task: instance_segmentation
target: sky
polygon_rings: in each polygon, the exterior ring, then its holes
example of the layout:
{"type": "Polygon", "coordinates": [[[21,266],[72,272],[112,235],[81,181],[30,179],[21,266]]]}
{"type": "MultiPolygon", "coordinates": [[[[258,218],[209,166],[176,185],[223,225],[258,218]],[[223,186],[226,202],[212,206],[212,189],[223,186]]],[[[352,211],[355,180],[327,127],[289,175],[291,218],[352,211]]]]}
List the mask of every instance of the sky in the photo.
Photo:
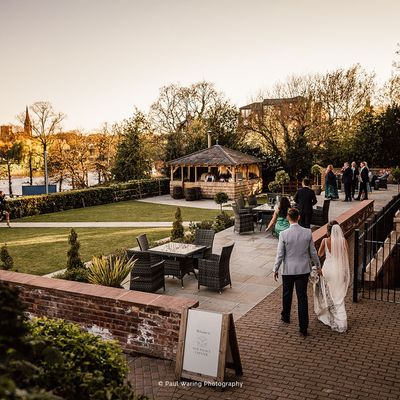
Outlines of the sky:
{"type": "Polygon", "coordinates": [[[174,83],[186,85],[203,80],[213,82],[237,107],[249,103],[260,91],[264,91],[293,74],[323,73],[336,68],[346,68],[358,62],[369,71],[375,71],[378,82],[383,82],[390,77],[397,44],[400,40],[400,1],[396,0],[202,0],[0,0],[0,124],[17,123],[16,116],[35,101],[50,101],[55,109],[68,115],[63,124],[64,129],[80,129],[88,131],[98,128],[105,122],[119,121],[130,116],[136,106],[146,113],[158,96],[160,87],[174,83]]]}

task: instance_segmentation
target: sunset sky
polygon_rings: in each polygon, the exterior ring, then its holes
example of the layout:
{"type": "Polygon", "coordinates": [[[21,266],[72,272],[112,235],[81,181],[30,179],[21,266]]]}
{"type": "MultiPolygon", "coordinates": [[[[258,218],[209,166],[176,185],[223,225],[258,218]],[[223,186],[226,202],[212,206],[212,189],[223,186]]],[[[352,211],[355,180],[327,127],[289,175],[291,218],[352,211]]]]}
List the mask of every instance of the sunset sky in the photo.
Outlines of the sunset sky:
{"type": "Polygon", "coordinates": [[[203,80],[214,82],[237,106],[244,105],[261,90],[266,89],[291,74],[322,72],[359,63],[369,71],[375,71],[379,82],[383,82],[390,76],[397,44],[400,40],[400,0],[338,0],[334,1],[314,0],[89,0],[0,0],[0,125],[17,122],[15,116],[28,105],[40,100],[50,101],[56,110],[68,114],[63,128],[90,130],[99,127],[104,121],[113,122],[129,116],[135,106],[146,112],[158,95],[159,87],[173,83],[188,84],[203,80]]]}

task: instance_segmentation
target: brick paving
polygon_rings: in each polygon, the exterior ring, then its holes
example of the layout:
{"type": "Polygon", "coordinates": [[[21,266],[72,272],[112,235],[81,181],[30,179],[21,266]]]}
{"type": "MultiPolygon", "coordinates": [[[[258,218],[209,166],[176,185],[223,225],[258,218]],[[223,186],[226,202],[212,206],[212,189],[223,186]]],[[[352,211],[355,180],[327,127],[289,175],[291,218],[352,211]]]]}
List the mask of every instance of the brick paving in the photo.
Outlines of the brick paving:
{"type": "MultiPolygon", "coordinates": [[[[400,305],[391,303],[363,299],[357,304],[353,304],[349,296],[347,303],[349,330],[344,334],[335,333],[315,319],[310,306],[310,321],[309,336],[305,338],[299,336],[295,300],[293,304],[291,325],[287,325],[280,321],[281,287],[269,295],[250,311],[236,322],[237,331],[244,373],[243,377],[227,376],[230,380],[242,382],[242,387],[228,388],[222,392],[210,387],[187,387],[165,386],[170,382],[174,383],[174,362],[144,357],[129,358],[130,372],[129,378],[134,385],[138,394],[145,394],[152,398],[161,400],[178,399],[320,399],[400,399],[400,305]]],[[[310,294],[309,301],[311,307],[312,298],[310,294]]]]}

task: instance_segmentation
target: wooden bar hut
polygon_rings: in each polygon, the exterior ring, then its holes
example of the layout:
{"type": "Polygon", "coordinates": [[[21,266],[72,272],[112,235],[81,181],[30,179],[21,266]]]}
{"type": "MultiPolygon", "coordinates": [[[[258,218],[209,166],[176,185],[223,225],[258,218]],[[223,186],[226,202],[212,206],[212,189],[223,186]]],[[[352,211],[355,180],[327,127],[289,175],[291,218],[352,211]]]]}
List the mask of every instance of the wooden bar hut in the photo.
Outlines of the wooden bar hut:
{"type": "Polygon", "coordinates": [[[201,193],[203,198],[213,198],[216,193],[221,192],[225,192],[232,199],[238,198],[240,194],[247,195],[260,192],[262,188],[261,165],[264,161],[255,157],[216,144],[208,148],[168,162],[167,164],[170,168],[170,188],[171,196],[174,187],[179,186],[183,189],[194,188],[201,188],[201,193]]]}

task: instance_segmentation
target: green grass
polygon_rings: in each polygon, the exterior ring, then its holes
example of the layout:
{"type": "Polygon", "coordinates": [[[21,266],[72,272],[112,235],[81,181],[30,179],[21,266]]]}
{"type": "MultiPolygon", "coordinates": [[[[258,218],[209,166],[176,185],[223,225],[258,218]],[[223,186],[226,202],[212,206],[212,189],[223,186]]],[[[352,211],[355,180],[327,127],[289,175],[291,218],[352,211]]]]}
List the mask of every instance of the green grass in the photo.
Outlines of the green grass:
{"type": "MultiPolygon", "coordinates": [[[[120,221],[135,222],[173,221],[176,208],[175,206],[156,204],[134,201],[126,201],[122,202],[96,206],[78,209],[68,210],[61,212],[26,217],[15,221],[24,222],[116,222],[120,221]]],[[[181,207],[182,217],[184,221],[198,221],[208,219],[212,219],[221,212],[218,210],[214,210],[185,207],[181,207]]]]}
{"type": "MultiPolygon", "coordinates": [[[[15,267],[18,271],[38,275],[44,275],[65,268],[67,259],[67,252],[69,248],[68,237],[70,230],[69,228],[54,228],[50,229],[38,228],[27,228],[5,229],[1,229],[1,242],[6,242],[11,256],[13,257],[15,267]]],[[[171,229],[161,228],[75,228],[78,235],[78,239],[81,245],[80,252],[83,261],[89,261],[93,255],[105,254],[109,254],[118,249],[135,247],[137,246],[136,237],[141,233],[147,233],[149,240],[158,240],[169,236],[171,229]]]]}

